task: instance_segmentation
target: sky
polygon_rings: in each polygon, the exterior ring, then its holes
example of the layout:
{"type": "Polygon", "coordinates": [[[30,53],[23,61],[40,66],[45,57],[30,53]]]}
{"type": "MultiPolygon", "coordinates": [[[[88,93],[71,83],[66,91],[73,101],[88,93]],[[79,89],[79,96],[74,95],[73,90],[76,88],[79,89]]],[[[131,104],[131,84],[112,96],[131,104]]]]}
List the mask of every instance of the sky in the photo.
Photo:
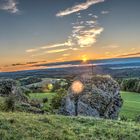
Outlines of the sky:
{"type": "Polygon", "coordinates": [[[42,64],[56,62],[69,61],[73,60],[100,59],[112,58],[129,57],[135,57],[140,56],[140,10],[140,0],[0,0],[0,71],[12,71],[30,69],[36,69],[36,64],[42,64]]]}

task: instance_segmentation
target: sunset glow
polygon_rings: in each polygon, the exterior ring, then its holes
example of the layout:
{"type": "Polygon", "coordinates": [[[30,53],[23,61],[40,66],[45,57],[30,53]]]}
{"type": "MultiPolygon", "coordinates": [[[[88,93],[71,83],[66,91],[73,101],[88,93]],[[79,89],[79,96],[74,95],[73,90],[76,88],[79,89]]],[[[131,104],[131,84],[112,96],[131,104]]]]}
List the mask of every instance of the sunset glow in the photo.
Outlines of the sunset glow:
{"type": "Polygon", "coordinates": [[[86,55],[85,54],[82,58],[82,60],[84,63],[88,61],[88,59],[86,55]]]}
{"type": "Polygon", "coordinates": [[[136,0],[128,0],[127,2],[120,0],[89,0],[78,0],[64,1],[66,0],[54,1],[45,0],[39,1],[35,1],[31,0],[27,1],[15,0],[11,3],[10,0],[0,1],[0,16],[1,20],[0,25],[0,72],[9,71],[13,71],[34,69],[38,69],[42,68],[35,64],[59,62],[81,60],[85,63],[88,60],[95,60],[100,59],[115,58],[138,57],[140,56],[140,35],[140,27],[139,29],[140,22],[139,15],[140,11],[139,4],[140,6],[140,1],[136,0]],[[36,62],[33,64],[28,65],[28,61],[29,63],[36,62]],[[31,5],[34,3],[34,6],[31,5]],[[8,8],[4,8],[8,6],[8,8]]]}

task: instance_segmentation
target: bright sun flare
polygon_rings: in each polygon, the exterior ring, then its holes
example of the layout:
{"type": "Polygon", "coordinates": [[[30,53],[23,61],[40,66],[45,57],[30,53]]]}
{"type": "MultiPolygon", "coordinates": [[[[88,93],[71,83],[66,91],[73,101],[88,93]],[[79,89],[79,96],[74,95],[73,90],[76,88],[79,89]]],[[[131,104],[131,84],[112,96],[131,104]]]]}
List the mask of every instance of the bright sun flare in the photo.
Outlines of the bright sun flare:
{"type": "Polygon", "coordinates": [[[88,61],[87,55],[86,57],[85,54],[82,58],[82,60],[84,63],[88,61]]]}

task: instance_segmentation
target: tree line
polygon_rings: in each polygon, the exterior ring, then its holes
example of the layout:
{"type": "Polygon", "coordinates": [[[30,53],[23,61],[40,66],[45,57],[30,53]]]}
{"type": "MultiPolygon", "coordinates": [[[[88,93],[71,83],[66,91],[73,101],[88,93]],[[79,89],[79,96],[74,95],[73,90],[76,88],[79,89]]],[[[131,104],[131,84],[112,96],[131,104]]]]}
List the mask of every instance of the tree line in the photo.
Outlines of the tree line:
{"type": "Polygon", "coordinates": [[[125,91],[134,92],[140,93],[140,78],[131,78],[133,79],[129,78],[131,79],[117,79],[118,83],[120,84],[121,90],[125,91]]]}

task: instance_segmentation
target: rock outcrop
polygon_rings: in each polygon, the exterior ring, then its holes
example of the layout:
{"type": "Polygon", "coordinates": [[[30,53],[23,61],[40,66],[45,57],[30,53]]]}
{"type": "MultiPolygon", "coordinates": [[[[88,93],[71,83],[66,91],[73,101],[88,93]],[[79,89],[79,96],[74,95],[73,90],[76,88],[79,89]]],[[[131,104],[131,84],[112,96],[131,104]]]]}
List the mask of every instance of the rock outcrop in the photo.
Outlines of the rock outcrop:
{"type": "Polygon", "coordinates": [[[103,76],[99,75],[95,76],[87,75],[83,75],[75,78],[74,81],[78,81],[79,83],[83,84],[83,91],[82,91],[79,93],[75,93],[75,89],[73,89],[73,85],[70,87],[67,94],[62,101],[62,104],[60,110],[60,114],[67,115],[72,115],[77,116],[75,115],[90,116],[98,117],[100,118],[117,119],[121,107],[123,103],[123,101],[120,95],[120,89],[118,83],[109,76],[103,76]]]}

